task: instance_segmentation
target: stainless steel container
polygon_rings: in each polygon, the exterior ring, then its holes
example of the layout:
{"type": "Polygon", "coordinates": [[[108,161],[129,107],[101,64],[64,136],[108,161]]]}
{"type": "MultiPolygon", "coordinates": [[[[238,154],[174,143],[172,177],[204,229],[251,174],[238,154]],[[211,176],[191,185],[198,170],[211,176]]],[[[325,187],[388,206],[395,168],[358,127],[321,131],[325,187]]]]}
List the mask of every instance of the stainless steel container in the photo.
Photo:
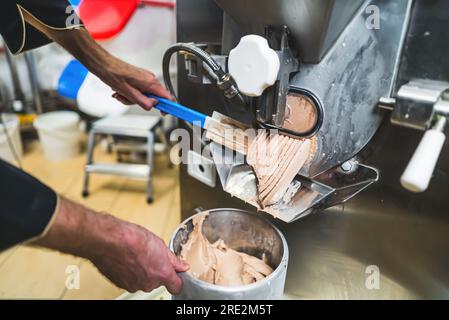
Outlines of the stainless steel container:
{"type": "MultiPolygon", "coordinates": [[[[261,258],[264,253],[268,259],[268,264],[275,270],[268,277],[253,284],[241,286],[219,286],[196,279],[188,272],[180,274],[184,284],[182,292],[173,299],[221,299],[225,300],[250,299],[281,299],[283,295],[288,263],[288,247],[285,239],[281,232],[272,224],[260,215],[237,209],[212,209],[203,224],[203,234],[212,243],[221,238],[231,248],[261,258]]],[[[191,216],[181,224],[170,241],[170,249],[179,256],[182,244],[186,242],[193,227],[191,216]]]]}

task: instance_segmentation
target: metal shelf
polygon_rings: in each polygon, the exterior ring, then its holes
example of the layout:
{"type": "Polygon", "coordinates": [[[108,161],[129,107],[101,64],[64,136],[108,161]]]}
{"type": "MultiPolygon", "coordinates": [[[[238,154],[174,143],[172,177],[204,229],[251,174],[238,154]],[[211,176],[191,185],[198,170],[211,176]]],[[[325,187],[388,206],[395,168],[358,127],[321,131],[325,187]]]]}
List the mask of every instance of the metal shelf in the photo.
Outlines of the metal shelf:
{"type": "Polygon", "coordinates": [[[86,165],[86,171],[89,173],[107,174],[123,176],[138,179],[148,179],[149,174],[150,170],[149,166],[144,164],[98,164],[94,164],[86,165]]]}

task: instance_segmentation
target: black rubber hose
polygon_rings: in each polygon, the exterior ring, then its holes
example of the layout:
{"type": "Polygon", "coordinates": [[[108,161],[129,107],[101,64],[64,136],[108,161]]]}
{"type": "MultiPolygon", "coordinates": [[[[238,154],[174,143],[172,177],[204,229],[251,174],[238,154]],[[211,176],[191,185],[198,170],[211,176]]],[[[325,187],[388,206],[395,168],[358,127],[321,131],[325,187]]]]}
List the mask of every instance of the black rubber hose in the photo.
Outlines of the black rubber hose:
{"type": "Polygon", "coordinates": [[[201,59],[205,63],[207,64],[217,77],[219,82],[225,77],[225,73],[219,64],[206,52],[193,44],[189,43],[177,43],[168,48],[164,55],[163,60],[163,76],[165,85],[175,99],[178,100],[174,90],[170,76],[169,70],[171,57],[175,53],[184,51],[192,54],[201,59]]]}
{"type": "MultiPolygon", "coordinates": [[[[163,77],[165,85],[169,91],[172,96],[178,101],[178,99],[173,86],[170,75],[170,62],[173,54],[184,51],[192,54],[199,58],[205,63],[207,64],[217,77],[219,81],[225,77],[225,73],[222,69],[220,65],[215,62],[206,52],[201,49],[190,43],[178,43],[169,47],[166,51],[163,57],[163,77]]],[[[193,131],[192,125],[188,121],[183,121],[188,128],[193,131]]],[[[208,147],[200,137],[200,142],[203,148],[208,147]]]]}

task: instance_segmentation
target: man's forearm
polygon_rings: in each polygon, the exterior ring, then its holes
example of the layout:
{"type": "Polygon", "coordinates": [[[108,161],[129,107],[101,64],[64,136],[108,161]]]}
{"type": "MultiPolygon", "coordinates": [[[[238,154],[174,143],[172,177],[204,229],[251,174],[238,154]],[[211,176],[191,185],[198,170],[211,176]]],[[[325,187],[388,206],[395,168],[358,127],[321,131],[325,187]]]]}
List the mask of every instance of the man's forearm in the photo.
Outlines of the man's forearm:
{"type": "Polygon", "coordinates": [[[175,272],[186,272],[189,266],[177,258],[166,246],[162,240],[143,227],[118,219],[110,215],[97,213],[81,205],[64,198],[60,196],[60,205],[54,221],[46,235],[32,244],[41,246],[89,259],[99,270],[105,276],[118,286],[133,292],[137,290],[150,291],[163,284],[173,293],[177,293],[181,288],[182,282],[175,272]]]}
{"type": "Polygon", "coordinates": [[[54,30],[50,29],[46,31],[49,37],[69,52],[92,72],[101,78],[107,74],[114,72],[113,65],[118,64],[118,60],[97,43],[94,40],[86,29],[81,27],[77,29],[63,30],[54,30]]]}
{"type": "Polygon", "coordinates": [[[116,227],[116,218],[106,215],[97,213],[90,209],[60,196],[60,204],[53,223],[46,235],[42,238],[34,242],[34,244],[78,256],[90,259],[92,256],[93,244],[95,244],[95,254],[102,250],[106,250],[106,247],[114,241],[119,240],[121,236],[116,227]]]}
{"type": "Polygon", "coordinates": [[[82,63],[93,73],[113,89],[117,93],[113,96],[125,104],[137,104],[147,110],[151,109],[157,102],[156,100],[146,96],[148,93],[168,99],[172,98],[170,93],[160,84],[153,73],[131,65],[113,56],[98,44],[94,40],[85,28],[66,29],[62,30],[49,27],[41,22],[24,9],[24,18],[26,22],[30,24],[63,47],[82,63]]]}
{"type": "Polygon", "coordinates": [[[94,41],[86,29],[82,27],[72,29],[62,30],[49,27],[37,19],[27,11],[23,9],[23,13],[25,21],[46,35],[46,36],[59,44],[69,52],[77,59],[81,62],[90,70],[99,76],[97,73],[104,73],[110,64],[114,64],[117,59],[115,58],[103,48],[94,41]]]}

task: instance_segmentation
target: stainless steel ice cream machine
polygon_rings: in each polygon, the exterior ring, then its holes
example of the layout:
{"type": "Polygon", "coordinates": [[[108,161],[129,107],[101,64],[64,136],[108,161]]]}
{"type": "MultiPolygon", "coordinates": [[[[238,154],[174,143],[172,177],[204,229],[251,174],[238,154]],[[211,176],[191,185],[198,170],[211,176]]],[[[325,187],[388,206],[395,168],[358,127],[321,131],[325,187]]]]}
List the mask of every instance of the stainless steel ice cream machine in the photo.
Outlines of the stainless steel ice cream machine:
{"type": "MultiPolygon", "coordinates": [[[[248,126],[277,131],[292,138],[313,140],[313,153],[299,171],[294,181],[299,187],[294,196],[265,210],[278,218],[273,220],[285,234],[290,247],[291,257],[284,296],[298,298],[449,298],[449,196],[449,165],[445,134],[449,105],[449,61],[446,57],[449,45],[446,31],[449,26],[449,2],[442,0],[214,0],[182,0],[177,3],[177,43],[168,50],[164,58],[164,71],[167,84],[174,93],[174,86],[168,78],[171,57],[177,55],[177,99],[183,104],[195,107],[205,114],[221,113],[248,126]]],[[[198,208],[234,207],[255,210],[248,198],[255,192],[251,168],[232,154],[224,166],[222,147],[205,140],[200,133],[192,136],[192,146],[197,139],[211,155],[189,153],[189,157],[200,158],[200,165],[182,164],[180,175],[183,218],[189,217],[198,208]]]]}

